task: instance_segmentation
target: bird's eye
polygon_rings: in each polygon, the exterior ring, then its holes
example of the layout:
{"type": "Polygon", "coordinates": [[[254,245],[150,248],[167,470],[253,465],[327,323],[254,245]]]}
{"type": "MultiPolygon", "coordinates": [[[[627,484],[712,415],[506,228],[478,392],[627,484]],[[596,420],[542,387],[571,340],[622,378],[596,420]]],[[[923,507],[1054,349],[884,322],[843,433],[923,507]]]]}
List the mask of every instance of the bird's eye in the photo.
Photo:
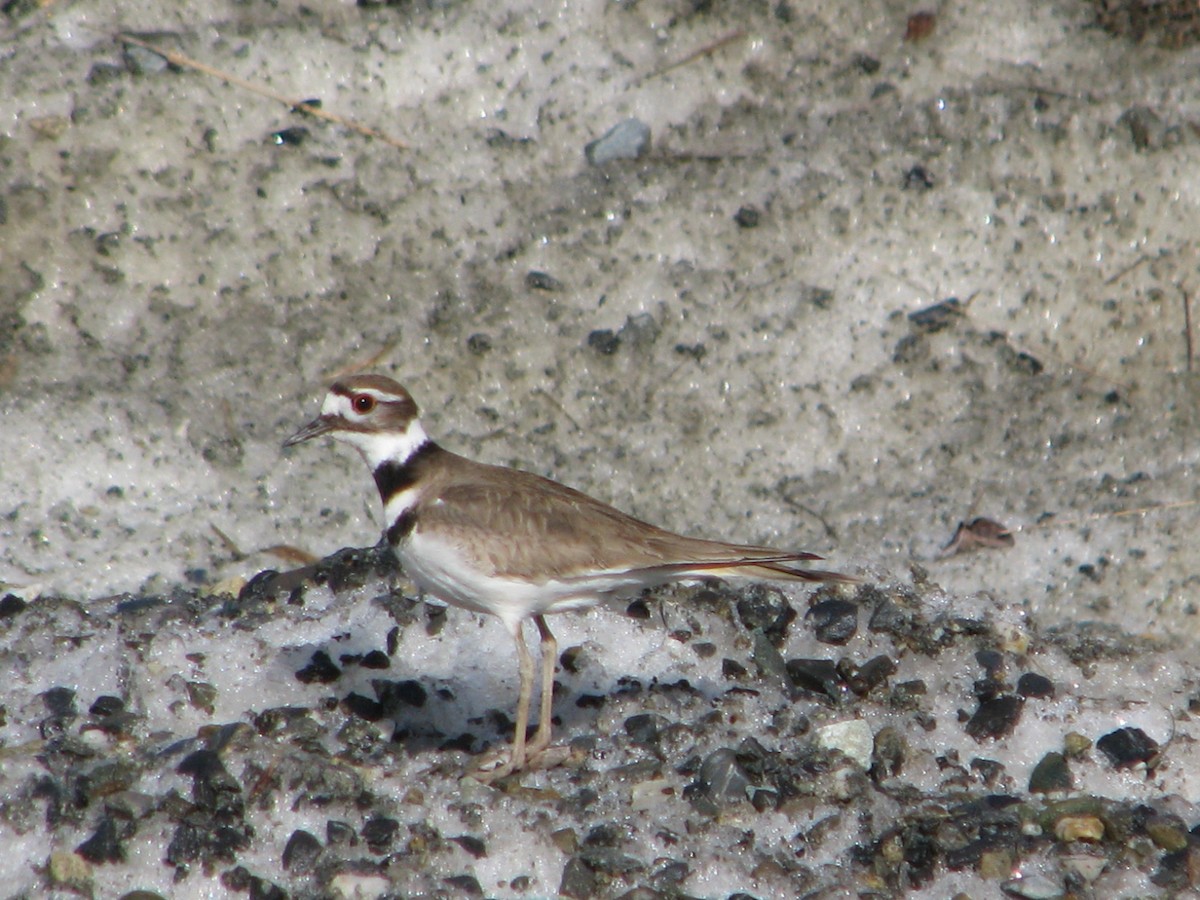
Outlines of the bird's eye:
{"type": "Polygon", "coordinates": [[[367,394],[359,394],[352,397],[352,405],[354,410],[360,414],[365,414],[371,412],[374,408],[376,404],[375,398],[367,394]]]}

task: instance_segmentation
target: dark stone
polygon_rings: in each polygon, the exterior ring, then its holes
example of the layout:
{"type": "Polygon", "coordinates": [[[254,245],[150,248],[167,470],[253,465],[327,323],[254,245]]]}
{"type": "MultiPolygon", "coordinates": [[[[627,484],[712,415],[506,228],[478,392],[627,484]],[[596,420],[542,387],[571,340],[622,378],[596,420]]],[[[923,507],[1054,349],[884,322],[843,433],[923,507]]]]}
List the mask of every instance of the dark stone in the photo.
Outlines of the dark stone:
{"type": "Polygon", "coordinates": [[[13,617],[24,611],[28,605],[23,599],[11,593],[4,596],[0,601],[0,620],[13,617]]]}
{"type": "Polygon", "coordinates": [[[881,68],[881,63],[877,58],[861,52],[855,54],[852,58],[852,64],[860,70],[863,74],[870,75],[876,74],[881,68]]]}
{"type": "Polygon", "coordinates": [[[361,831],[361,835],[371,852],[382,855],[390,849],[400,826],[399,822],[393,819],[380,816],[371,819],[365,823],[361,831]]]}
{"type": "Polygon", "coordinates": [[[382,704],[378,701],[356,693],[351,693],[341,700],[341,707],[348,713],[371,722],[378,722],[384,718],[384,710],[382,704]]]}
{"type": "Polygon", "coordinates": [[[354,846],[357,842],[357,837],[353,828],[347,823],[337,820],[328,820],[326,824],[326,840],[329,845],[343,847],[354,846]]]}
{"type": "Polygon", "coordinates": [[[534,270],[530,270],[525,277],[525,284],[527,288],[551,292],[560,291],[564,289],[564,284],[558,279],[547,273],[534,270]]]}
{"type": "Polygon", "coordinates": [[[998,651],[989,649],[977,651],[975,655],[976,660],[985,671],[990,678],[1001,677],[1004,667],[1004,659],[1003,654],[998,651]]]}
{"type": "Polygon", "coordinates": [[[488,335],[481,333],[476,333],[469,336],[467,340],[467,348],[470,353],[477,355],[482,355],[487,353],[494,347],[491,339],[488,335]]]}
{"type": "Polygon", "coordinates": [[[712,800],[721,804],[749,799],[748,789],[752,786],[750,777],[740,763],[736,752],[727,748],[721,748],[711,753],[704,759],[697,777],[696,785],[712,800]]]}
{"type": "Polygon", "coordinates": [[[725,657],[722,661],[722,677],[728,680],[744,680],[749,674],[745,666],[735,660],[725,657]]]}
{"type": "Polygon", "coordinates": [[[486,844],[479,838],[469,835],[461,835],[448,839],[460,846],[472,857],[476,859],[483,858],[487,856],[486,844]]]}
{"type": "Polygon", "coordinates": [[[193,780],[192,797],[198,807],[226,819],[241,819],[244,814],[244,803],[240,785],[226,769],[215,751],[203,749],[192,752],[182,760],[177,770],[181,774],[190,776],[193,780]]]}
{"type": "Polygon", "coordinates": [[[974,714],[966,724],[965,729],[968,734],[977,740],[988,738],[999,738],[1011,732],[1019,720],[1024,700],[1017,695],[1005,694],[982,701],[974,714]]]}
{"type": "Polygon", "coordinates": [[[665,718],[656,714],[640,714],[629,717],[625,722],[624,727],[626,732],[634,743],[642,745],[654,745],[659,739],[661,725],[669,724],[665,718]]]}
{"type": "Polygon", "coordinates": [[[786,637],[789,626],[798,615],[779,591],[756,583],[740,593],[737,603],[737,612],[742,625],[749,631],[760,630],[774,645],[779,646],[786,637]]]}
{"type": "Polygon", "coordinates": [[[907,757],[908,747],[907,740],[899,730],[892,726],[884,726],[874,736],[870,774],[876,782],[896,777],[902,770],[907,757]]]}
{"type": "Polygon", "coordinates": [[[295,677],[301,682],[307,684],[315,683],[328,684],[338,679],[342,675],[341,671],[325,651],[315,651],[308,665],[296,672],[295,677]]]}
{"type": "Polygon", "coordinates": [[[303,144],[310,135],[310,130],[302,126],[294,126],[271,133],[271,142],[279,146],[299,146],[303,144]]]}
{"type": "Polygon", "coordinates": [[[576,900],[588,900],[598,895],[599,881],[593,869],[585,863],[579,855],[569,858],[564,867],[558,890],[559,895],[576,900]]]}
{"type": "Polygon", "coordinates": [[[840,679],[835,662],[825,659],[801,659],[787,660],[786,665],[787,675],[795,686],[802,689],[826,695],[835,701],[841,698],[840,679]]]}
{"type": "Polygon", "coordinates": [[[179,866],[197,862],[222,862],[231,864],[235,862],[237,852],[249,848],[252,831],[246,826],[215,825],[211,819],[202,818],[197,820],[188,819],[180,823],[167,849],[165,860],[172,865],[179,866]]]}
{"type": "Polygon", "coordinates": [[[619,335],[610,329],[598,329],[590,332],[587,338],[587,346],[603,355],[612,355],[616,353],[621,343],[619,335]]]}
{"type": "Polygon", "coordinates": [[[371,650],[361,660],[360,665],[364,668],[377,670],[388,669],[390,666],[390,660],[387,654],[380,650],[371,650]]]}
{"type": "Polygon", "coordinates": [[[885,654],[874,657],[852,671],[844,671],[839,667],[839,673],[847,684],[856,694],[865,695],[876,688],[885,685],[892,674],[897,671],[897,664],[885,654]]]}
{"type": "Polygon", "coordinates": [[[1109,733],[1097,740],[1096,747],[1106,755],[1115,768],[1129,768],[1141,763],[1149,763],[1158,753],[1159,745],[1139,728],[1133,727],[1124,727],[1109,733]]]}
{"type": "Polygon", "coordinates": [[[123,712],[125,707],[124,703],[120,698],[109,695],[100,695],[93,703],[89,709],[89,714],[98,717],[105,717],[114,715],[123,712]]]}
{"type": "Polygon", "coordinates": [[[909,314],[908,319],[915,331],[926,334],[936,333],[948,328],[965,315],[965,311],[962,304],[957,298],[952,297],[945,300],[909,314]]]}
{"type": "Polygon", "coordinates": [[[996,785],[1005,771],[1005,766],[998,761],[978,757],[971,760],[970,769],[978,775],[985,785],[990,787],[996,785]]]}
{"type": "Polygon", "coordinates": [[[812,622],[816,638],[824,644],[843,645],[853,638],[857,631],[857,605],[849,601],[837,599],[819,601],[808,610],[805,619],[812,622]]]}
{"type": "Polygon", "coordinates": [[[322,851],[322,846],[319,840],[312,834],[304,830],[297,829],[289,838],[283,852],[282,859],[282,866],[284,870],[298,874],[305,874],[311,872],[315,869],[317,861],[322,851]]]}
{"type": "Polygon", "coordinates": [[[40,695],[48,712],[55,718],[66,720],[73,720],[78,714],[75,705],[75,691],[65,687],[53,687],[40,695]]]}
{"type": "Polygon", "coordinates": [[[402,707],[423,708],[428,698],[427,690],[416,680],[392,681],[380,679],[373,679],[371,684],[386,716],[396,716],[402,707]]]}
{"type": "Polygon", "coordinates": [[[927,168],[919,164],[913,166],[904,173],[902,188],[908,190],[926,191],[932,189],[936,183],[934,176],[927,168]]]}
{"type": "Polygon", "coordinates": [[[1058,752],[1050,752],[1045,755],[1035,766],[1030,775],[1028,789],[1030,793],[1045,793],[1069,791],[1073,789],[1073,780],[1066,760],[1063,754],[1058,752]]]}
{"type": "Polygon", "coordinates": [[[674,348],[675,353],[682,356],[689,356],[697,362],[701,361],[707,354],[707,349],[704,343],[700,342],[693,344],[687,344],[679,343],[674,348]]]}
{"type": "Polygon", "coordinates": [[[105,815],[100,821],[94,833],[76,848],[76,853],[93,864],[101,864],[126,861],[126,852],[121,843],[122,836],[116,820],[105,815]]]}
{"type": "Polygon", "coordinates": [[[394,656],[398,649],[400,630],[398,626],[393,626],[388,632],[386,638],[386,651],[389,657],[394,656]]]}
{"type": "Polygon", "coordinates": [[[749,206],[741,206],[733,217],[736,224],[740,227],[746,229],[755,228],[760,224],[761,214],[757,208],[749,206]]]}
{"type": "Polygon", "coordinates": [[[1022,674],[1017,683],[1017,693],[1026,698],[1051,699],[1055,696],[1055,688],[1053,682],[1048,678],[1037,673],[1030,672],[1022,674]]]}

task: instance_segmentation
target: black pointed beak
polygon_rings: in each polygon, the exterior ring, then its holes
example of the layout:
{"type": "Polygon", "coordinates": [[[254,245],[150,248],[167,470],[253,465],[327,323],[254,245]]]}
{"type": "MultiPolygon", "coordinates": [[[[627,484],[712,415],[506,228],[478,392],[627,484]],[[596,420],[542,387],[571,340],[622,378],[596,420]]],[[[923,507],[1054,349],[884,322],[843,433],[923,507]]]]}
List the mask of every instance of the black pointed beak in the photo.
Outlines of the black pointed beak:
{"type": "Polygon", "coordinates": [[[335,426],[335,421],[333,417],[323,415],[313,420],[301,428],[284,442],[283,447],[286,448],[311,439],[333,430],[335,426]]]}

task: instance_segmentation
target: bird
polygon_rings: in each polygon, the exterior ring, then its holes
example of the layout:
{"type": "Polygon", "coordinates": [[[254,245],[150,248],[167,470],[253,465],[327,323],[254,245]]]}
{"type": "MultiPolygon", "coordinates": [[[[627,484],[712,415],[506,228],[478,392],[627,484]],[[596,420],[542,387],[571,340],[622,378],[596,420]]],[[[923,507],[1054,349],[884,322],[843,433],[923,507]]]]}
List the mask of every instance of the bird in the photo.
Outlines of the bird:
{"type": "Polygon", "coordinates": [[[735,577],[801,582],[856,582],[853,576],[805,567],[820,555],[687,537],[657,527],[556,481],[519,469],[480,463],[450,451],[428,438],[412,395],[397,381],[380,374],[357,374],[335,381],[325,395],[319,415],[286,440],[285,449],[325,434],[357,449],[371,470],[383,503],[386,539],[402,567],[421,592],[447,604],[498,618],[515,642],[519,680],[514,736],[508,752],[480,766],[474,775],[486,784],[519,772],[561,764],[568,754],[564,748],[552,748],[551,710],[557,642],[545,619],[550,614],[584,609],[670,582],[735,577]],[[539,718],[533,738],[527,740],[535,672],[523,630],[531,618],[539,634],[541,685],[539,718]]]}

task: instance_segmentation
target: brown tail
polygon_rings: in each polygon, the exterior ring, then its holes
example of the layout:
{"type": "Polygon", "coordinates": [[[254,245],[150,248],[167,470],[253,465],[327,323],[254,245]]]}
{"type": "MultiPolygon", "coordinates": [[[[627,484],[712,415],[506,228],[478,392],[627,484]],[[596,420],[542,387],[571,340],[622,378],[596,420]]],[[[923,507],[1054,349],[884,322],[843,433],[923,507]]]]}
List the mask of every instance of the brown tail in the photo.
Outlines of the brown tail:
{"type": "Polygon", "coordinates": [[[719,578],[736,577],[807,582],[859,583],[860,579],[850,575],[829,571],[800,568],[797,563],[801,561],[822,559],[814,554],[798,554],[773,559],[757,560],[738,559],[726,561],[681,563],[657,568],[661,572],[675,574],[678,578],[690,574],[700,578],[706,575],[719,578]]]}

